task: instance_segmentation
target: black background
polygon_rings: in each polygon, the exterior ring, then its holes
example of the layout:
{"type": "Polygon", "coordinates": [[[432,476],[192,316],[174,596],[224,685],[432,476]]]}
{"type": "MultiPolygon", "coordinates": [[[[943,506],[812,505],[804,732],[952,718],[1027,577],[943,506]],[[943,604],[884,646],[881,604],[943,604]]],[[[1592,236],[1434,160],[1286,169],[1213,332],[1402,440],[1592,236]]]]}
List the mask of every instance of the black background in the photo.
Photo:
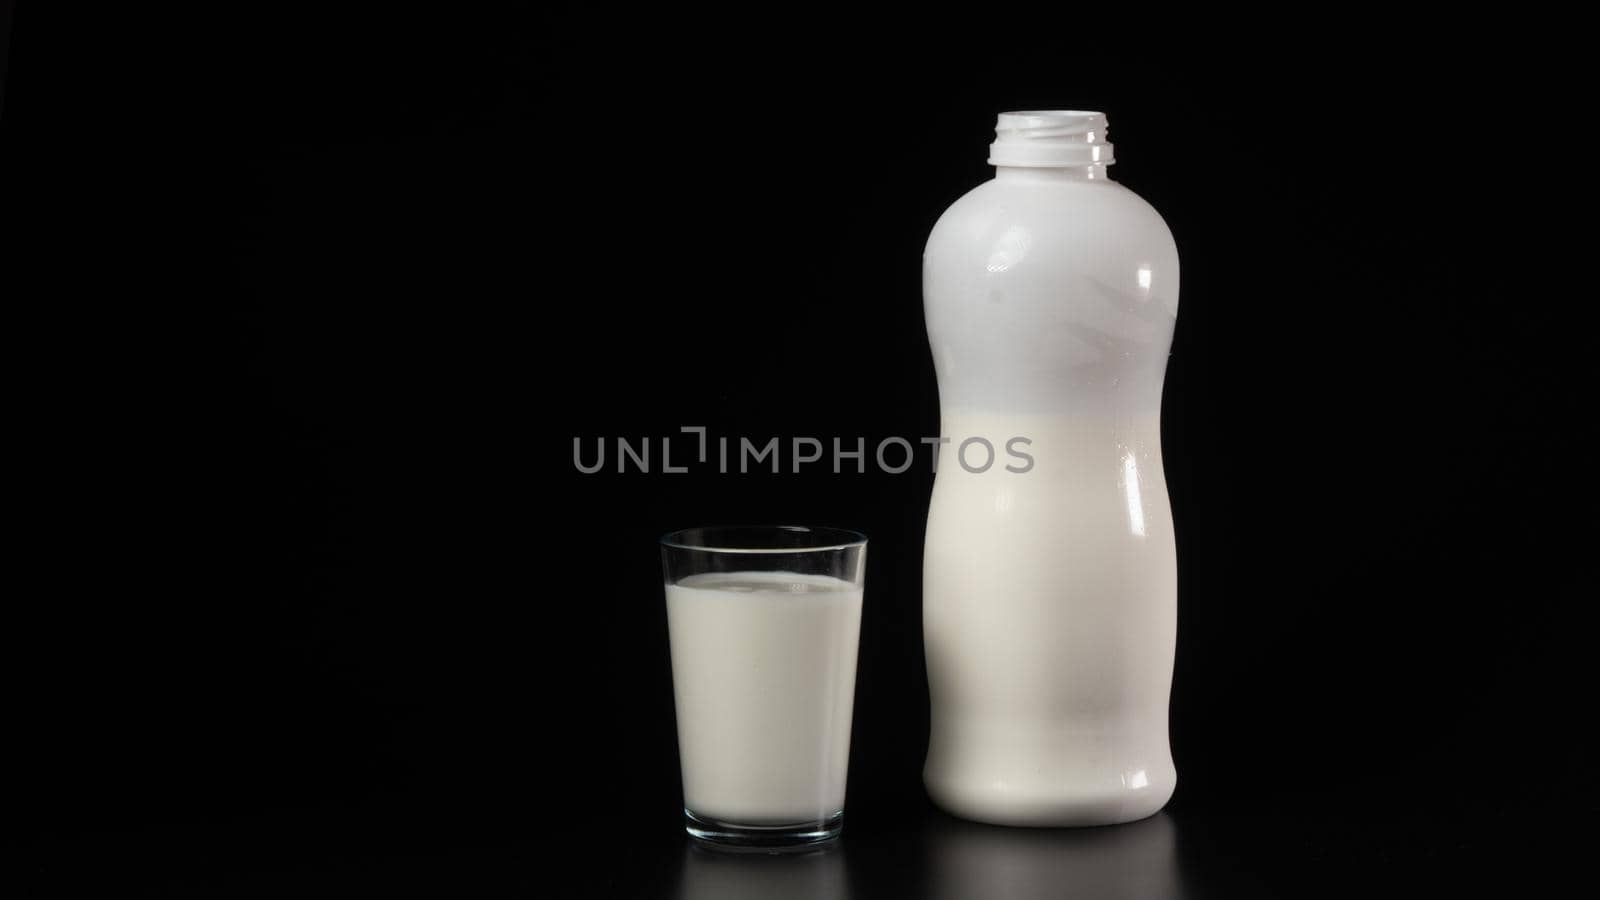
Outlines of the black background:
{"type": "MultiPolygon", "coordinates": [[[[1579,173],[1565,168],[1560,53],[1526,63],[1408,43],[1177,55],[1108,43],[1089,57],[1072,31],[977,31],[944,47],[904,33],[709,19],[257,8],[82,11],[68,4],[17,10],[4,89],[4,269],[17,516],[7,613],[5,836],[22,852],[12,870],[45,888],[178,889],[415,886],[563,895],[689,894],[709,862],[684,848],[656,536],[694,523],[796,522],[856,527],[872,537],[850,779],[850,833],[826,864],[853,896],[1048,896],[1107,879],[1126,895],[1281,895],[1543,881],[1589,842],[1594,800],[1587,470],[1593,446],[1580,309],[1590,301],[1579,173]],[[1182,307],[1164,395],[1164,449],[1180,555],[1180,634],[1171,723],[1179,792],[1127,869],[1097,867],[1105,831],[1042,836],[959,825],[930,809],[919,784],[928,715],[919,623],[920,551],[930,480],[924,458],[906,474],[660,474],[577,473],[572,440],[661,438],[693,424],[717,437],[937,435],[937,397],[920,307],[920,247],[942,208],[982,180],[995,112],[1038,107],[1105,109],[1119,159],[1111,174],[1163,212],[1183,257],[1182,307]]],[[[772,867],[720,872],[751,895],[809,882],[772,867]]]]}

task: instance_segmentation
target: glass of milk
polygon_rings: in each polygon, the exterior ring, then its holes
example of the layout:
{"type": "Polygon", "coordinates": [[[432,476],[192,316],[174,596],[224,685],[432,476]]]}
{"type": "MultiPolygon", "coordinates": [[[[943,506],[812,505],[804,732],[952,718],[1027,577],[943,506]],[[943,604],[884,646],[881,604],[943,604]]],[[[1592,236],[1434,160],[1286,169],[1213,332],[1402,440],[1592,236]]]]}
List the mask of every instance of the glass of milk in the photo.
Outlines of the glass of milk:
{"type": "Polygon", "coordinates": [[[719,845],[768,850],[803,847],[836,838],[842,828],[867,540],[861,533],[839,529],[787,526],[687,528],[661,539],[687,832],[696,839],[719,845]]]}

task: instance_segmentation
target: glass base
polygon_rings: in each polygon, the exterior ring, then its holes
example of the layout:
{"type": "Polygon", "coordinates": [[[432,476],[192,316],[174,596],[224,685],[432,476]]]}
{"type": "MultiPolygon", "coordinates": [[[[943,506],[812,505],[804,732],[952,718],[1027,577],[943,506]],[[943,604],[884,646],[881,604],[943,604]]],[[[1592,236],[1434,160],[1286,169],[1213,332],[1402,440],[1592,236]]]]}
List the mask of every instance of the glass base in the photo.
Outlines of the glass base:
{"type": "Polygon", "coordinates": [[[708,846],[725,850],[777,853],[809,849],[838,838],[843,827],[843,811],[839,812],[823,820],[771,826],[740,825],[716,820],[684,809],[685,829],[690,836],[708,846]]]}

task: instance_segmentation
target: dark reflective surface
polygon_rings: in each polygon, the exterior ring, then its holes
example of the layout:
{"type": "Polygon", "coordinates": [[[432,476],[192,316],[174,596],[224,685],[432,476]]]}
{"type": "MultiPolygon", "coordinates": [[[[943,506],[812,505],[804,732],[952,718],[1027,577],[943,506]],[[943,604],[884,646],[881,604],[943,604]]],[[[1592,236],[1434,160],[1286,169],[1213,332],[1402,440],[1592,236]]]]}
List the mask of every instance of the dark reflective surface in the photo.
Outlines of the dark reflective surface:
{"type": "Polygon", "coordinates": [[[685,848],[675,891],[670,895],[685,900],[741,900],[746,897],[767,900],[828,900],[851,897],[845,860],[847,850],[840,841],[827,848],[801,853],[777,855],[727,852],[707,849],[691,841],[685,848]]]}
{"type": "MultiPolygon", "coordinates": [[[[1177,824],[1164,812],[1149,819],[1122,826],[1082,829],[1014,829],[961,821],[938,814],[908,822],[908,831],[851,832],[828,850],[795,855],[728,854],[687,842],[673,884],[663,895],[686,900],[722,900],[740,898],[831,900],[850,897],[1007,898],[1018,900],[1037,898],[1182,898],[1192,896],[1179,863],[1177,824]]],[[[650,895],[651,886],[639,884],[640,897],[650,895]]]]}
{"type": "Polygon", "coordinates": [[[205,897],[339,895],[369,896],[422,891],[440,896],[813,900],[844,898],[1027,900],[1034,898],[1226,898],[1412,896],[1566,896],[1563,886],[1586,873],[1592,827],[1586,816],[1533,820],[1466,818],[1442,808],[1408,812],[1329,807],[1329,798],[1310,797],[1285,809],[1173,809],[1141,822],[1104,828],[1047,830],[1001,828],[956,820],[930,809],[906,808],[902,815],[853,827],[830,849],[795,855],[730,854],[702,849],[663,820],[623,836],[563,830],[532,834],[515,824],[448,814],[263,819],[229,826],[101,835],[33,844],[6,873],[37,889],[8,895],[205,897]]]}
{"type": "Polygon", "coordinates": [[[1176,826],[1170,817],[1163,813],[1139,822],[1103,828],[1029,830],[989,826],[946,819],[936,821],[925,831],[929,860],[927,896],[940,899],[998,897],[1026,900],[1034,898],[1082,898],[1187,897],[1178,863],[1176,826]]]}

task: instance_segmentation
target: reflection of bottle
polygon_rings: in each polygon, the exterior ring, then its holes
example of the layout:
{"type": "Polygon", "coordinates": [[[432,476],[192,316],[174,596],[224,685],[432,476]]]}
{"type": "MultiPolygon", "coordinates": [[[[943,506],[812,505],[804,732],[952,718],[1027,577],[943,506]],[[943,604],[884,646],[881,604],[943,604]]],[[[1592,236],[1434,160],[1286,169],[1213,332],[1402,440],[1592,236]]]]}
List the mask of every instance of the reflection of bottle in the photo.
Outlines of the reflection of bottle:
{"type": "Polygon", "coordinates": [[[736,853],[704,849],[690,842],[686,845],[676,896],[685,900],[822,900],[842,900],[849,897],[843,848],[835,847],[792,854],[736,853]]]}
{"type": "Polygon", "coordinates": [[[924,561],[924,628],[932,706],[932,730],[924,780],[934,800],[953,814],[1014,825],[1092,825],[1136,820],[1162,808],[1177,781],[1168,746],[1167,719],[1176,627],[1175,551],[1160,448],[1159,399],[1177,311],[1178,259],[1169,230],[1152,207],[1105,176],[1112,155],[1101,113],[1055,111],[1002,114],[991,154],[997,176],[957,200],[935,224],[924,255],[925,315],[939,383],[942,436],[951,441],[939,462],[929,516],[924,561]],[[1023,449],[1032,464],[1006,455],[1004,449],[1023,449]]]}
{"type": "Polygon", "coordinates": [[[1175,828],[1170,818],[1162,814],[1123,828],[1064,830],[1018,830],[946,820],[935,825],[928,835],[929,881],[934,898],[1003,898],[1019,900],[1034,898],[1089,898],[1105,900],[1120,898],[1159,898],[1177,900],[1186,894],[1177,858],[1175,828]]]}

